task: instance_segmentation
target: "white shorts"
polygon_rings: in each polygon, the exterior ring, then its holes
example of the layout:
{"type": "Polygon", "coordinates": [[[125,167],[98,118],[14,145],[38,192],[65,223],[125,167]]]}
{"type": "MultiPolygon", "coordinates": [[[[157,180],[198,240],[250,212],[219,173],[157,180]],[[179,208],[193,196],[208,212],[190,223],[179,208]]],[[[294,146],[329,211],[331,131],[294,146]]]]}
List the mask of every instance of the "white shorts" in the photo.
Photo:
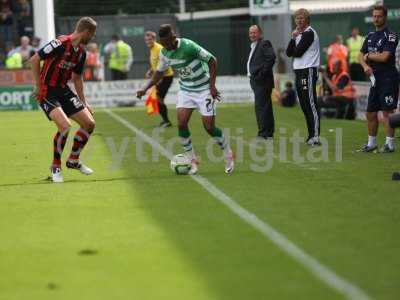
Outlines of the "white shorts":
{"type": "Polygon", "coordinates": [[[216,101],[212,97],[208,89],[203,91],[197,92],[191,92],[179,90],[178,95],[178,100],[176,106],[178,108],[192,108],[198,110],[202,116],[216,116],[216,101]]]}

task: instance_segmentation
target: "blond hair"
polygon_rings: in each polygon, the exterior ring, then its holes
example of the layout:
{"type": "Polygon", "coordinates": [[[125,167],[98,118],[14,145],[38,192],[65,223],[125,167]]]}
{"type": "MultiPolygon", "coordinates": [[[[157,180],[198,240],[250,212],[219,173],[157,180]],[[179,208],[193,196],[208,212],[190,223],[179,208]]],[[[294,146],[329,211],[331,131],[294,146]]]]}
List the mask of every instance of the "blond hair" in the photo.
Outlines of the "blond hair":
{"type": "Polygon", "coordinates": [[[149,37],[155,39],[156,39],[156,33],[152,31],[146,31],[145,33],[145,37],[149,37]]]}
{"type": "Polygon", "coordinates": [[[79,19],[76,25],[76,32],[82,32],[86,30],[90,31],[91,32],[95,31],[97,27],[97,24],[95,20],[90,17],[81,17],[83,18],[79,19]]]}
{"type": "Polygon", "coordinates": [[[294,16],[295,18],[300,15],[302,15],[305,19],[308,24],[310,23],[310,14],[308,10],[303,8],[301,8],[299,9],[294,12],[294,16]]]}

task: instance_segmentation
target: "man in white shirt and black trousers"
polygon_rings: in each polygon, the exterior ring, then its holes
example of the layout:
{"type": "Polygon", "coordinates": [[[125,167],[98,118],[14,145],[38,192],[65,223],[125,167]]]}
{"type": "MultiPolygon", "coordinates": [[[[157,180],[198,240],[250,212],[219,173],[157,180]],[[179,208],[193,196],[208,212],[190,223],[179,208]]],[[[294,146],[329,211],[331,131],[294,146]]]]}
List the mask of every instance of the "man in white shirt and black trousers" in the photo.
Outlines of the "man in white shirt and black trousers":
{"type": "Polygon", "coordinates": [[[257,25],[252,25],[249,29],[249,38],[251,42],[251,49],[247,63],[247,74],[250,79],[250,84],[255,96],[255,111],[258,128],[258,138],[267,139],[273,138],[274,130],[274,118],[271,97],[272,90],[274,87],[274,79],[272,69],[276,59],[273,47],[270,41],[262,39],[262,29],[257,25]]]}
{"type": "Polygon", "coordinates": [[[292,32],[292,37],[286,50],[287,57],[293,57],[293,67],[296,77],[296,88],[300,104],[306,119],[308,130],[308,136],[306,143],[312,146],[320,145],[320,117],[316,99],[316,82],[318,78],[318,68],[320,64],[320,50],[319,39],[317,33],[310,25],[310,13],[305,9],[299,9],[294,13],[294,17],[296,25],[296,29],[292,32]]]}

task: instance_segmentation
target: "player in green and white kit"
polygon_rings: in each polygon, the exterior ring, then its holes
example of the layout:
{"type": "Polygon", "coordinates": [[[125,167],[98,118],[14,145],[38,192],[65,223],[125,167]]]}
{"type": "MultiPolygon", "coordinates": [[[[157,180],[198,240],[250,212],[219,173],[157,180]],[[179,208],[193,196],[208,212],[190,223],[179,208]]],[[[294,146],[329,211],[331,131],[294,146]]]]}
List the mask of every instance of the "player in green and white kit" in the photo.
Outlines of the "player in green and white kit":
{"type": "Polygon", "coordinates": [[[196,174],[198,167],[198,161],[193,149],[188,123],[194,109],[198,110],[202,116],[202,121],[205,129],[215,140],[223,151],[225,156],[225,173],[232,173],[234,166],[234,156],[227,139],[221,129],[215,126],[215,101],[220,99],[219,93],[215,85],[216,79],[216,69],[217,65],[216,58],[209,52],[191,40],[177,37],[169,24],[160,25],[159,33],[160,41],[164,48],[160,51],[160,59],[158,67],[152,78],[143,89],[136,92],[139,98],[143,96],[149,88],[156,84],[162,77],[164,71],[169,67],[171,67],[178,72],[179,76],[180,91],[178,92],[177,113],[179,134],[185,154],[189,157],[192,163],[191,174],[196,174]]]}

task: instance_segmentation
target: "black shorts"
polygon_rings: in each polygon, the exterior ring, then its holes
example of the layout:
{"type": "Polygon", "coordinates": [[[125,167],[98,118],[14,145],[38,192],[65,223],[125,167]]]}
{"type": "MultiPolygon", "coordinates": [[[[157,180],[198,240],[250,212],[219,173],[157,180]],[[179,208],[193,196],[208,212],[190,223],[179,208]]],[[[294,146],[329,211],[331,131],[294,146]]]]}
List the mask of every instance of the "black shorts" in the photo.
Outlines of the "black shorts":
{"type": "Polygon", "coordinates": [[[370,92],[368,97],[368,101],[367,112],[391,111],[397,108],[399,92],[399,83],[397,78],[386,77],[376,82],[375,86],[370,88],[370,92]]]}
{"type": "Polygon", "coordinates": [[[46,95],[40,105],[42,109],[45,113],[48,119],[51,120],[49,115],[53,109],[57,107],[61,107],[61,108],[68,117],[84,109],[85,107],[81,101],[68,87],[62,88],[56,88],[48,87],[46,95]]]}
{"type": "Polygon", "coordinates": [[[162,100],[164,99],[171,85],[173,80],[173,76],[164,76],[156,86],[157,90],[157,96],[162,100]]]}

